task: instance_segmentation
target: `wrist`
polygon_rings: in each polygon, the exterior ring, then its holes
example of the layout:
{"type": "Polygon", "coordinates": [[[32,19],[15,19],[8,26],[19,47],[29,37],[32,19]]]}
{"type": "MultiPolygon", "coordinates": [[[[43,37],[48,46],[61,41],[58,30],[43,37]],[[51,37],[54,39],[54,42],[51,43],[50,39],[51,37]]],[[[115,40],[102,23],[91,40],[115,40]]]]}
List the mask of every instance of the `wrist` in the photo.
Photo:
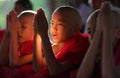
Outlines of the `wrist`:
{"type": "Polygon", "coordinates": [[[48,38],[48,34],[42,34],[40,35],[42,39],[44,39],[48,38]]]}
{"type": "Polygon", "coordinates": [[[41,37],[42,38],[47,38],[48,37],[48,33],[46,32],[40,33],[42,32],[38,32],[38,33],[41,37]]]}

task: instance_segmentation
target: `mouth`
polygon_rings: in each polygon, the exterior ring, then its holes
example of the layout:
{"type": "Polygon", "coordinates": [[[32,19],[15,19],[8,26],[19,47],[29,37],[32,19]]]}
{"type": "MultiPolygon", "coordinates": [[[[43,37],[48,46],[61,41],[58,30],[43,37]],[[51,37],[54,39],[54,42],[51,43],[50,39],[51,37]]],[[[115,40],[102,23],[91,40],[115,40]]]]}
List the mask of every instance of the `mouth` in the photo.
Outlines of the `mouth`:
{"type": "Polygon", "coordinates": [[[22,36],[18,35],[20,36],[17,36],[18,39],[22,38],[22,36]]]}
{"type": "Polygon", "coordinates": [[[54,38],[56,38],[58,36],[55,34],[51,36],[54,38]]]}

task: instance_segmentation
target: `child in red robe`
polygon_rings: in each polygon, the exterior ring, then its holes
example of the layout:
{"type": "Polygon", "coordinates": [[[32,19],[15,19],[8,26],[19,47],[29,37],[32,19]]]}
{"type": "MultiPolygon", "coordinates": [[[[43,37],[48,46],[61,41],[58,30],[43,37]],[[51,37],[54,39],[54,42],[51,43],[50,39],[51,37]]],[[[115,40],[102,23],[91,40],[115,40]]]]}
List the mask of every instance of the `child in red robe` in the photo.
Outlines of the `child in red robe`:
{"type": "MultiPolygon", "coordinates": [[[[32,3],[28,0],[16,0],[14,4],[14,7],[13,8],[17,14],[17,15],[23,11],[26,10],[32,10],[33,8],[32,3]]],[[[1,29],[0,32],[0,45],[2,41],[2,39],[3,37],[6,30],[7,29],[1,29]]]]}
{"type": "Polygon", "coordinates": [[[35,30],[34,41],[35,39],[33,54],[33,68],[36,73],[32,73],[28,75],[31,78],[69,78],[70,71],[77,69],[80,64],[81,63],[85,53],[86,53],[87,49],[89,45],[88,36],[83,34],[78,30],[80,30],[81,22],[81,17],[79,12],[75,8],[68,6],[63,6],[61,7],[60,7],[53,12],[51,21],[50,30],[50,34],[52,38],[53,42],[52,47],[49,40],[48,33],[48,24],[43,10],[41,9],[38,10],[34,21],[35,30]],[[41,41],[42,46],[39,44],[41,41]]]}
{"type": "Polygon", "coordinates": [[[9,78],[7,77],[12,78],[16,77],[18,78],[18,77],[22,78],[25,77],[26,72],[30,71],[31,69],[32,71],[32,55],[33,43],[34,31],[33,22],[34,14],[37,13],[31,10],[27,10],[22,12],[17,16],[17,15],[15,11],[10,11],[10,12],[7,16],[7,28],[5,32],[5,34],[3,38],[3,40],[1,44],[0,51],[0,66],[1,64],[0,70],[1,74],[0,72],[0,77],[5,78],[9,78]],[[9,50],[7,49],[8,47],[6,46],[10,46],[9,50]],[[10,40],[10,44],[9,42],[10,40]]]}
{"type": "Polygon", "coordinates": [[[113,6],[111,6],[109,2],[104,2],[101,6],[101,8],[100,9],[93,12],[88,19],[87,26],[88,24],[88,31],[90,35],[90,40],[91,44],[89,48],[79,69],[77,76],[77,78],[120,78],[120,67],[119,69],[120,63],[120,21],[119,23],[120,17],[120,13],[119,15],[120,9],[117,8],[113,6]]]}

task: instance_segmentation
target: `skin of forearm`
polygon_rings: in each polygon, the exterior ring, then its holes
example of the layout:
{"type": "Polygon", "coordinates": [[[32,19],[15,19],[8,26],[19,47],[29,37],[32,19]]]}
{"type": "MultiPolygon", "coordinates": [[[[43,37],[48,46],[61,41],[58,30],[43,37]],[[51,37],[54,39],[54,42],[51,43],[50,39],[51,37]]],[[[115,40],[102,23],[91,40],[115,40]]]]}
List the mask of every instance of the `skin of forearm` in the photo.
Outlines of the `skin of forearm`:
{"type": "Polygon", "coordinates": [[[99,49],[100,42],[101,36],[101,32],[100,31],[96,31],[93,39],[90,46],[89,47],[87,52],[81,65],[80,66],[79,70],[78,71],[77,78],[90,78],[93,74],[92,75],[94,68],[96,57],[96,55],[99,49]]]}
{"type": "Polygon", "coordinates": [[[9,60],[9,64],[11,67],[15,67],[19,66],[33,62],[32,61],[32,54],[25,55],[21,56],[19,56],[18,47],[17,34],[16,32],[12,32],[11,34],[10,43],[10,47],[9,60]]]}
{"type": "Polygon", "coordinates": [[[9,43],[10,35],[10,33],[9,32],[5,32],[5,34],[2,40],[0,47],[0,65],[2,65],[3,63],[3,65],[7,63],[8,65],[8,58],[9,60],[7,49],[8,51],[8,47],[7,47],[9,43]]]}
{"type": "Polygon", "coordinates": [[[17,39],[17,32],[11,32],[10,35],[10,53],[9,58],[10,66],[12,67],[17,66],[18,62],[20,61],[19,58],[18,48],[17,39]]]}
{"type": "Polygon", "coordinates": [[[102,54],[102,78],[115,78],[114,75],[115,65],[114,61],[113,52],[112,39],[112,31],[108,30],[106,30],[103,35],[103,41],[102,54]]]}
{"type": "Polygon", "coordinates": [[[39,34],[37,33],[35,33],[34,36],[34,42],[33,55],[33,68],[35,72],[36,72],[42,68],[44,65],[45,67],[45,62],[42,52],[41,39],[39,34]]]}
{"type": "Polygon", "coordinates": [[[50,43],[48,35],[44,35],[42,38],[42,43],[44,52],[45,60],[46,58],[46,63],[47,63],[50,74],[53,75],[57,73],[61,72],[62,69],[59,62],[57,61],[55,57],[50,43]],[[53,67],[54,67],[54,68],[53,69],[53,67]]]}

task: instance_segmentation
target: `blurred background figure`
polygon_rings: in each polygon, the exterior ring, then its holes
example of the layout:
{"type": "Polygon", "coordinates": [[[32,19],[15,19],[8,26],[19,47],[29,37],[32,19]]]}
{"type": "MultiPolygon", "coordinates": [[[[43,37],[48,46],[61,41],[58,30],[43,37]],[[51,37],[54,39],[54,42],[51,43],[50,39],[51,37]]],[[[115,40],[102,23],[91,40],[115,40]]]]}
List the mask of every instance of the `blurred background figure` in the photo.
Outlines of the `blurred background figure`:
{"type": "Polygon", "coordinates": [[[93,10],[99,9],[101,5],[101,3],[105,1],[110,1],[108,0],[88,0],[89,5],[93,8],[93,10]]]}
{"type": "MultiPolygon", "coordinates": [[[[33,9],[32,2],[31,4],[30,0],[16,0],[14,4],[13,10],[14,9],[16,11],[17,15],[21,12],[25,10],[32,10],[33,9]]],[[[0,30],[0,45],[5,31],[4,27],[3,29],[0,30]]],[[[5,18],[5,17],[4,16],[4,18],[5,18]]]]}
{"type": "MultiPolygon", "coordinates": [[[[88,0],[88,4],[89,4],[92,9],[93,7],[93,10],[99,9],[102,3],[102,2],[106,1],[110,1],[113,6],[120,8],[120,1],[118,0],[88,0]]],[[[87,33],[87,25],[84,32],[85,33],[87,33]]]]}
{"type": "Polygon", "coordinates": [[[113,6],[119,7],[120,9],[120,0],[109,0],[113,6]]]}
{"type": "Polygon", "coordinates": [[[68,4],[72,6],[77,8],[81,14],[82,20],[82,26],[80,30],[82,31],[80,32],[84,32],[84,30],[86,26],[86,21],[88,17],[92,12],[93,10],[88,3],[88,0],[69,0],[68,4]]]}
{"type": "MultiPolygon", "coordinates": [[[[100,7],[102,3],[102,2],[107,1],[109,0],[88,0],[88,3],[93,10],[93,11],[100,8],[100,7]]],[[[84,33],[85,33],[89,32],[87,30],[87,25],[84,29],[84,33]]]]}
{"type": "Polygon", "coordinates": [[[15,3],[14,8],[13,6],[14,9],[17,13],[18,14],[23,11],[26,10],[33,10],[33,7],[31,2],[29,1],[31,0],[17,0],[15,3]]]}

